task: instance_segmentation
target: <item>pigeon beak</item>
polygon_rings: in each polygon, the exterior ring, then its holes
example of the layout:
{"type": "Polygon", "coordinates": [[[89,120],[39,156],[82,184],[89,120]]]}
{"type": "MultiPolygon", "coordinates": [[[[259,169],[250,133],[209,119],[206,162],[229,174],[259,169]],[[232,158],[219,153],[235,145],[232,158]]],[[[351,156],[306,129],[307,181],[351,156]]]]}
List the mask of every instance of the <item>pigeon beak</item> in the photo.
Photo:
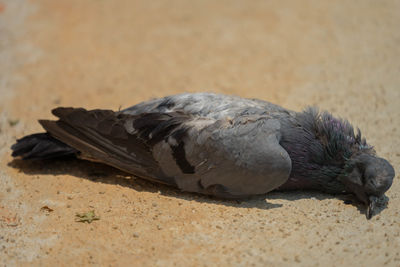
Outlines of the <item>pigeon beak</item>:
{"type": "Polygon", "coordinates": [[[374,214],[374,210],[376,209],[376,205],[378,201],[379,198],[375,196],[369,196],[368,201],[367,213],[366,215],[367,219],[371,219],[374,214]]]}

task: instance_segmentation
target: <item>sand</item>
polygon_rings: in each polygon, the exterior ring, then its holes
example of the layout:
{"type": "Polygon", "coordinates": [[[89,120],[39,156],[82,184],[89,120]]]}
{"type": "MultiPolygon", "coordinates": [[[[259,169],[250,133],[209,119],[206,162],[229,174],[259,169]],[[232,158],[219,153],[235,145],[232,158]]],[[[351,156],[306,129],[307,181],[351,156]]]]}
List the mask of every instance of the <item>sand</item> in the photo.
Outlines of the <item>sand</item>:
{"type": "Polygon", "coordinates": [[[398,175],[388,193],[389,206],[370,220],[366,220],[364,207],[346,202],[343,197],[313,192],[273,193],[241,202],[216,200],[208,197],[179,192],[171,188],[151,184],[108,167],[76,160],[30,163],[12,161],[9,148],[16,138],[42,130],[36,120],[53,118],[49,110],[58,106],[114,109],[123,108],[148,99],[181,92],[209,91],[264,99],[294,110],[300,110],[309,105],[316,105],[348,119],[359,128],[381,156],[387,158],[398,172],[400,164],[400,2],[395,0],[331,1],[310,0],[298,1],[192,1],[28,0],[2,0],[0,7],[0,264],[6,266],[63,266],[67,265],[136,266],[286,266],[295,264],[301,266],[400,266],[400,183],[398,175]],[[95,210],[100,219],[89,223],[75,222],[75,214],[95,210]]]}

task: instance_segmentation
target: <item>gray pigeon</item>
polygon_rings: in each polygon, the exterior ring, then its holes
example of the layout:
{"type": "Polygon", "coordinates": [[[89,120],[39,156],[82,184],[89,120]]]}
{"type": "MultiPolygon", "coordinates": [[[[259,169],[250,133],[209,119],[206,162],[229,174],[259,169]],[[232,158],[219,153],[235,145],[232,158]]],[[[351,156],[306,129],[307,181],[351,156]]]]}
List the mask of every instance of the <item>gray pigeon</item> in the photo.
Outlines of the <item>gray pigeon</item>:
{"type": "Polygon", "coordinates": [[[313,189],[331,193],[352,193],[361,201],[367,205],[367,217],[370,218],[378,200],[391,186],[395,173],[393,168],[387,160],[377,157],[372,147],[367,144],[359,131],[355,134],[352,126],[345,120],[335,118],[327,112],[320,112],[314,108],[309,108],[302,112],[294,112],[264,101],[210,93],[186,93],[147,101],[118,112],[97,109],[88,111],[82,108],[56,108],[51,112],[60,119],[56,121],[42,120],[38,121],[47,132],[25,136],[12,146],[13,156],[28,160],[55,158],[73,154],[82,159],[101,162],[148,180],[173,186],[183,191],[195,192],[225,198],[242,198],[266,193],[276,189],[282,190],[313,189]]]}

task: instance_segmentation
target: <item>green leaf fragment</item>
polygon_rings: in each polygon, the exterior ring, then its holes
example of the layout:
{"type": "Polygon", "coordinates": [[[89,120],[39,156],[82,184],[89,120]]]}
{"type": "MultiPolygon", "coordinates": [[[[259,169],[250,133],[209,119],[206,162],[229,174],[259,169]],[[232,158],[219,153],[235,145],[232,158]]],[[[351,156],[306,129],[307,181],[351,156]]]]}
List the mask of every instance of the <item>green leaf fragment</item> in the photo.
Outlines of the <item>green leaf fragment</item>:
{"type": "Polygon", "coordinates": [[[95,211],[93,210],[85,213],[76,213],[75,218],[76,216],[75,221],[78,222],[85,222],[90,223],[95,220],[99,220],[100,218],[100,217],[95,215],[95,211]]]}
{"type": "Polygon", "coordinates": [[[19,119],[9,119],[8,122],[11,127],[15,126],[19,123],[19,119]]]}

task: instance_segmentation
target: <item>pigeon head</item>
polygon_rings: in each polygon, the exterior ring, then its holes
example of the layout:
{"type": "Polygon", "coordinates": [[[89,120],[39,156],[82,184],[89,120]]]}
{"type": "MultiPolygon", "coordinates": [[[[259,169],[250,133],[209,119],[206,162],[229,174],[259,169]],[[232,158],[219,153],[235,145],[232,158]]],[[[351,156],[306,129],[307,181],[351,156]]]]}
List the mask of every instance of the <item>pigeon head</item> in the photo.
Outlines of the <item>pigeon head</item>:
{"type": "Polygon", "coordinates": [[[367,205],[367,218],[371,218],[383,198],[384,193],[389,189],[392,184],[395,172],[391,164],[386,160],[377,156],[375,151],[362,136],[360,130],[354,131],[353,127],[347,120],[336,118],[328,112],[321,112],[316,108],[309,108],[297,115],[296,122],[303,127],[292,127],[285,125],[282,144],[287,150],[292,160],[292,173],[288,183],[283,186],[284,189],[309,188],[334,193],[352,193],[362,202],[367,205]]]}
{"type": "Polygon", "coordinates": [[[367,213],[367,218],[371,218],[376,208],[376,205],[378,201],[390,187],[392,184],[395,173],[394,169],[390,163],[386,160],[367,153],[361,153],[351,157],[346,163],[343,174],[338,177],[345,186],[347,191],[354,193],[360,201],[364,202],[368,206],[367,213]]]}

